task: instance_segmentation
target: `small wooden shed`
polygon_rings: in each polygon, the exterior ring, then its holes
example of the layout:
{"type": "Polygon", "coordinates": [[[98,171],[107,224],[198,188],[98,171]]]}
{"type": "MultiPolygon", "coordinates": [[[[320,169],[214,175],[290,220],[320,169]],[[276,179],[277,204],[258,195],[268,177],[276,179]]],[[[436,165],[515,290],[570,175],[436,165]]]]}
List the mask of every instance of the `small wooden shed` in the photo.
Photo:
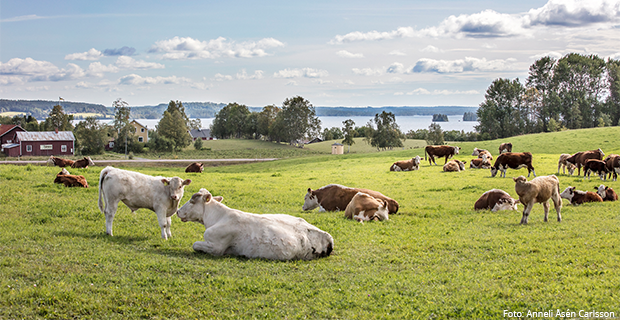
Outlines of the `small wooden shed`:
{"type": "Polygon", "coordinates": [[[332,145],[332,154],[343,154],[344,152],[344,145],[339,143],[335,143],[333,144],[332,145]]]}

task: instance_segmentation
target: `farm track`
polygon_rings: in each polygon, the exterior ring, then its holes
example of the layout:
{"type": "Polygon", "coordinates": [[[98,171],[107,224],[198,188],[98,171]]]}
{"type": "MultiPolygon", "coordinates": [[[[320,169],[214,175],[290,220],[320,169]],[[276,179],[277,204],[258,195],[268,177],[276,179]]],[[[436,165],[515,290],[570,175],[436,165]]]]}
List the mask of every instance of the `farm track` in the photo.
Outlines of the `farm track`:
{"type": "MultiPolygon", "coordinates": [[[[238,164],[245,163],[264,162],[278,160],[277,158],[267,158],[245,159],[149,159],[139,158],[141,159],[125,160],[96,160],[95,159],[97,166],[104,166],[116,164],[129,165],[151,165],[182,164],[187,164],[195,162],[201,162],[207,165],[215,166],[217,165],[238,164]]],[[[0,161],[0,165],[5,164],[22,165],[26,165],[30,164],[35,165],[46,165],[47,161],[33,160],[20,160],[18,161],[0,161]]]]}

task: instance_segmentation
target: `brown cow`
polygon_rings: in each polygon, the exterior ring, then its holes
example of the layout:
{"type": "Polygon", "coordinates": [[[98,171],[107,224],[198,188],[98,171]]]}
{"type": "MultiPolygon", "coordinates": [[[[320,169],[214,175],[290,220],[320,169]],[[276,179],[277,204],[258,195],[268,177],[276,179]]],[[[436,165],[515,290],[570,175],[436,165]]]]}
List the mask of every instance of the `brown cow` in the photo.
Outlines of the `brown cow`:
{"type": "Polygon", "coordinates": [[[616,154],[611,154],[605,158],[604,161],[605,161],[607,170],[610,178],[611,178],[613,174],[613,180],[611,181],[616,181],[617,179],[617,175],[620,174],[620,156],[616,154]]]}
{"type": "Polygon", "coordinates": [[[87,182],[84,176],[78,175],[62,174],[58,174],[55,179],[53,183],[61,183],[65,185],[65,187],[82,187],[87,188],[89,187],[87,182]]]}
{"type": "Polygon", "coordinates": [[[567,162],[572,164],[576,166],[578,170],[578,176],[580,173],[581,167],[585,165],[586,160],[591,159],[602,160],[604,156],[603,151],[599,148],[598,150],[594,150],[588,151],[578,152],[574,154],[570,157],[566,159],[567,162]]]}
{"type": "Polygon", "coordinates": [[[458,160],[450,160],[450,161],[446,163],[443,167],[443,171],[446,172],[457,172],[464,171],[465,169],[465,163],[458,160]]]}
{"type": "Polygon", "coordinates": [[[185,171],[186,173],[190,172],[201,173],[203,172],[204,166],[202,163],[194,162],[186,167],[185,171]]]}
{"type": "Polygon", "coordinates": [[[488,160],[492,160],[493,158],[493,157],[489,151],[484,149],[482,149],[474,148],[472,155],[473,156],[478,156],[478,158],[482,158],[484,154],[486,156],[488,160]]]}
{"type": "Polygon", "coordinates": [[[367,189],[355,188],[351,188],[336,184],[331,184],[315,190],[308,188],[308,191],[304,199],[304,204],[302,208],[304,211],[311,210],[320,207],[319,212],[328,211],[334,211],[345,210],[350,201],[359,191],[370,195],[378,199],[385,200],[388,204],[388,210],[390,214],[396,213],[399,208],[398,202],[384,195],[379,192],[367,189]]]}
{"type": "Polygon", "coordinates": [[[345,217],[349,219],[353,219],[360,222],[373,220],[376,221],[389,220],[388,215],[387,202],[384,200],[375,198],[363,192],[358,192],[352,199],[347,206],[345,212],[345,217]]]}
{"type": "Polygon", "coordinates": [[[572,205],[578,205],[587,202],[603,202],[603,199],[596,193],[588,191],[586,192],[578,190],[574,187],[568,186],[560,195],[561,197],[569,200],[572,205]]]}
{"type": "Polygon", "coordinates": [[[70,167],[72,164],[73,166],[74,161],[67,159],[60,158],[52,156],[51,155],[47,162],[48,165],[56,166],[61,167],[70,167]]]}
{"type": "Polygon", "coordinates": [[[390,168],[390,171],[408,171],[419,170],[419,166],[421,158],[418,156],[415,157],[410,160],[404,160],[395,162],[390,168]]]}
{"type": "Polygon", "coordinates": [[[549,204],[549,198],[554,202],[554,206],[557,213],[557,221],[561,223],[561,212],[562,202],[559,190],[559,179],[553,175],[545,176],[537,177],[528,182],[524,176],[520,176],[512,179],[515,181],[515,190],[519,197],[519,201],[525,206],[522,217],[521,224],[527,224],[528,222],[529,215],[535,203],[540,203],[543,205],[544,213],[544,222],[548,222],[549,204]]]}
{"type": "Polygon", "coordinates": [[[91,158],[89,157],[83,157],[85,158],[76,161],[72,164],[71,165],[72,168],[88,168],[89,164],[90,166],[94,166],[95,165],[91,158]]]}
{"type": "Polygon", "coordinates": [[[584,168],[584,180],[587,174],[588,179],[590,179],[590,173],[592,172],[596,172],[602,180],[606,179],[607,173],[607,169],[605,161],[593,159],[589,159],[585,161],[584,168]]]}
{"type": "Polygon", "coordinates": [[[604,200],[602,201],[616,201],[618,200],[618,196],[612,188],[602,185],[601,185],[597,188],[595,187],[599,196],[604,200]]]}
{"type": "Polygon", "coordinates": [[[568,167],[569,175],[573,175],[575,167],[575,165],[571,164],[565,160],[572,156],[569,154],[561,154],[559,158],[558,165],[558,175],[560,172],[560,168],[562,168],[563,172],[563,174],[566,174],[566,170],[568,167]]]}
{"type": "Polygon", "coordinates": [[[512,143],[508,142],[509,143],[504,143],[500,144],[499,151],[500,154],[507,152],[512,152],[512,143]]]}
{"type": "Polygon", "coordinates": [[[520,200],[512,198],[507,192],[499,189],[493,189],[486,192],[475,202],[474,207],[475,210],[491,210],[492,212],[496,212],[500,210],[517,210],[517,205],[520,200]]]}
{"type": "Polygon", "coordinates": [[[445,157],[445,163],[447,163],[449,158],[459,153],[460,147],[454,146],[434,146],[428,145],[425,149],[425,161],[428,153],[429,161],[429,165],[431,165],[431,161],[437,165],[435,161],[434,157],[439,157],[437,158],[445,157]]]}
{"type": "Polygon", "coordinates": [[[533,171],[534,177],[537,177],[533,166],[532,165],[532,155],[530,152],[518,153],[507,152],[499,155],[496,160],[493,167],[491,169],[491,176],[494,178],[498,171],[502,172],[500,176],[506,177],[506,172],[508,168],[514,169],[518,169],[526,167],[528,168],[528,178],[533,171]]]}
{"type": "Polygon", "coordinates": [[[486,154],[483,154],[483,157],[481,158],[472,159],[470,162],[470,168],[475,169],[490,169],[492,166],[490,161],[486,158],[486,154]]]}

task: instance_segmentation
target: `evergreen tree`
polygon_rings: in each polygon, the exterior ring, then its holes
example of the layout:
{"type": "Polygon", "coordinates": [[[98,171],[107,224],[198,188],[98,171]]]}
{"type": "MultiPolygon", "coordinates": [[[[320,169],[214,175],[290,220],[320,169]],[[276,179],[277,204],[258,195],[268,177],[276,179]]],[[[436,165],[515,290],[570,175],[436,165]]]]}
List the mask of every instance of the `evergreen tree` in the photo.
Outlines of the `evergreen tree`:
{"type": "Polygon", "coordinates": [[[69,115],[65,114],[62,105],[55,105],[44,122],[44,126],[47,131],[53,131],[57,128],[60,131],[70,131],[74,128],[71,122],[73,119],[73,115],[69,115]]]}
{"type": "MultiPolygon", "coordinates": [[[[162,118],[156,127],[157,132],[159,137],[166,139],[172,142],[172,149],[175,151],[179,151],[191,144],[192,140],[187,128],[185,120],[179,110],[172,110],[172,113],[165,111],[162,118]]],[[[168,149],[167,144],[161,144],[167,148],[168,149]]]]}

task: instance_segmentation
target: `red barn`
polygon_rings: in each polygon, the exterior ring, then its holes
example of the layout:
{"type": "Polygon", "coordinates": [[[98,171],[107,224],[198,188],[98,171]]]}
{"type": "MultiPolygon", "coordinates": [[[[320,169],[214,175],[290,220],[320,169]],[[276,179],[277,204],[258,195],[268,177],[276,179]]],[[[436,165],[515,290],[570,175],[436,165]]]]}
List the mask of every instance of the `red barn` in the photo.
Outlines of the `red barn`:
{"type": "Polygon", "coordinates": [[[8,155],[8,149],[17,146],[15,143],[16,139],[16,132],[25,132],[25,130],[18,125],[14,125],[2,124],[0,127],[0,139],[1,151],[8,155]]]}
{"type": "Polygon", "coordinates": [[[63,156],[74,155],[74,147],[75,137],[71,131],[53,131],[51,132],[17,132],[14,146],[8,147],[10,148],[5,147],[5,153],[9,156],[42,156],[59,155],[63,156]]]}

